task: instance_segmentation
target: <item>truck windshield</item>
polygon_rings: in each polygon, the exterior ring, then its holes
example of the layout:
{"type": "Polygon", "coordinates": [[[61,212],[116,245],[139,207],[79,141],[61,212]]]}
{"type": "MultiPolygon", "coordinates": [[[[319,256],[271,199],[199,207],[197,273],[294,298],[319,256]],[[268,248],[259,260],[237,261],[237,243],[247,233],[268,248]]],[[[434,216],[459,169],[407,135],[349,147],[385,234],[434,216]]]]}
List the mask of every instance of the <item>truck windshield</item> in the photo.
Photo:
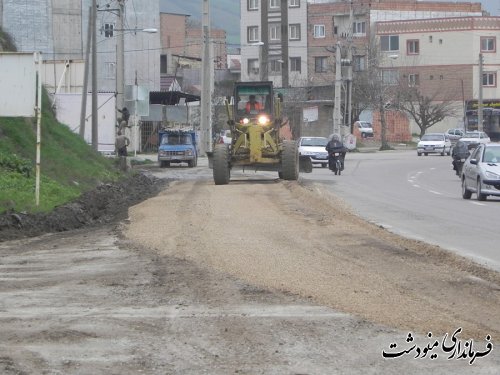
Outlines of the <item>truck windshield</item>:
{"type": "Polygon", "coordinates": [[[190,145],[192,144],[192,140],[190,135],[180,134],[164,134],[162,138],[161,144],[164,145],[190,145]]]}

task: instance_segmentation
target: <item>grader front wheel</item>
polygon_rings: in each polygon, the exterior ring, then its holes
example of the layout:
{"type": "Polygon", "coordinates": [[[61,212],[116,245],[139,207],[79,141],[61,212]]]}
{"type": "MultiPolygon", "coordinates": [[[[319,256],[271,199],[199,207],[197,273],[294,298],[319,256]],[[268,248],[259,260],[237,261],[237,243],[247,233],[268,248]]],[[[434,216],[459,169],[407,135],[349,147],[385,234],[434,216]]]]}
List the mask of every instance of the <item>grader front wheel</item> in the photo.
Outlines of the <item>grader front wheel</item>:
{"type": "Polygon", "coordinates": [[[221,185],[228,184],[230,179],[229,153],[229,147],[225,144],[216,144],[214,148],[213,155],[213,175],[214,181],[216,185],[221,185]]]}
{"type": "Polygon", "coordinates": [[[295,141],[284,141],[283,146],[282,158],[281,162],[282,166],[281,171],[282,178],[285,180],[297,180],[299,175],[299,156],[297,144],[295,141]]]}

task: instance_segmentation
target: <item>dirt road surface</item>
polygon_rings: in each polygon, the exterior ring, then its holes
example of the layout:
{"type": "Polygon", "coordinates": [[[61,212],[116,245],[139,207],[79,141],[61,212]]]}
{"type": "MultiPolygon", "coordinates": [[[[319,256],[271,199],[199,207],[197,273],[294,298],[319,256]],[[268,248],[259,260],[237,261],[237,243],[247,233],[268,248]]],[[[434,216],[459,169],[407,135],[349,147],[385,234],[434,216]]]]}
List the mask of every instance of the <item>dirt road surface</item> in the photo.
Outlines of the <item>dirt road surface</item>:
{"type": "Polygon", "coordinates": [[[398,237],[351,214],[341,201],[317,185],[269,179],[239,179],[226,186],[215,186],[210,178],[175,181],[158,195],[130,208],[128,219],[118,224],[0,243],[0,374],[251,374],[499,374],[500,364],[500,275],[436,247],[398,237]],[[445,334],[460,328],[461,349],[446,353],[441,346],[445,334]],[[395,358],[384,358],[382,352],[401,352],[415,345],[419,347],[395,358]],[[424,348],[437,340],[440,344],[424,355],[424,348]],[[470,341],[466,358],[456,359],[470,341]],[[494,349],[483,357],[489,344],[494,349]]]}

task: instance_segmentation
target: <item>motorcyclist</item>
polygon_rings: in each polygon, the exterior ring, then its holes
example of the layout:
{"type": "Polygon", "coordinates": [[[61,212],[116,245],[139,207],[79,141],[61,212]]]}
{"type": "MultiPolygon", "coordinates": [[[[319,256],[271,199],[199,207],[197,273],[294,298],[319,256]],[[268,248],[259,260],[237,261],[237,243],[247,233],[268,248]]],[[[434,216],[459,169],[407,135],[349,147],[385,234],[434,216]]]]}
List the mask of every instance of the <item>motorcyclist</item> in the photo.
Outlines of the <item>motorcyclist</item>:
{"type": "Polygon", "coordinates": [[[454,169],[456,171],[456,175],[460,175],[463,163],[462,160],[467,158],[470,154],[468,147],[466,143],[460,140],[459,139],[453,148],[452,153],[453,162],[452,160],[453,167],[453,171],[454,169]]]}
{"type": "Polygon", "coordinates": [[[344,164],[345,156],[347,151],[346,147],[342,143],[338,134],[333,134],[328,138],[330,139],[325,148],[327,150],[329,157],[329,169],[335,172],[336,170],[336,159],[333,155],[333,153],[340,153],[341,169],[342,171],[344,168],[344,164]]]}

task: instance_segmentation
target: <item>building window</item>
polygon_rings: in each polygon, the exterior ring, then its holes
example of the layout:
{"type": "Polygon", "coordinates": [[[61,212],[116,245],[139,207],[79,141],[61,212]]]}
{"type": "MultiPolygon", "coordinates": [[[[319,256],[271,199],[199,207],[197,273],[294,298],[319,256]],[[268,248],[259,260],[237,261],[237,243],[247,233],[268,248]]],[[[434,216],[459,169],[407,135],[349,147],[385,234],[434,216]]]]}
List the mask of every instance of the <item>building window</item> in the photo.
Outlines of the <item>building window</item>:
{"type": "Polygon", "coordinates": [[[104,25],[104,36],[107,38],[112,38],[114,34],[114,24],[106,23],[104,25]]]}
{"type": "Polygon", "coordinates": [[[279,24],[270,24],[269,27],[269,35],[270,41],[280,41],[281,39],[281,25],[279,24]]]}
{"type": "Polygon", "coordinates": [[[398,82],[399,77],[398,72],[397,70],[383,70],[382,73],[382,83],[385,85],[396,85],[398,82]]]}
{"type": "Polygon", "coordinates": [[[300,24],[290,24],[289,27],[289,39],[292,40],[300,40],[301,38],[300,28],[300,24]]]}
{"type": "Polygon", "coordinates": [[[434,76],[432,75],[430,75],[429,78],[429,80],[434,80],[434,76]]]}
{"type": "Polygon", "coordinates": [[[290,60],[290,71],[301,72],[301,57],[291,57],[290,60]]]}
{"type": "Polygon", "coordinates": [[[116,66],[115,62],[106,62],[104,68],[104,75],[106,79],[115,79],[116,77],[116,66]]]}
{"type": "Polygon", "coordinates": [[[486,72],[488,73],[483,73],[483,86],[492,87],[496,86],[496,73],[490,72],[486,72]]]}
{"type": "Polygon", "coordinates": [[[318,73],[322,73],[327,72],[327,57],[322,56],[320,57],[315,57],[315,72],[318,73]]]}
{"type": "Polygon", "coordinates": [[[281,73],[281,68],[282,62],[279,60],[270,60],[270,72],[273,73],[281,73]]]}
{"type": "Polygon", "coordinates": [[[353,35],[362,36],[366,35],[366,25],[365,21],[358,21],[353,23],[353,35]]]}
{"type": "Polygon", "coordinates": [[[407,54],[410,55],[418,55],[419,53],[419,40],[408,40],[407,43],[407,54]]]}
{"type": "Polygon", "coordinates": [[[365,56],[353,56],[353,70],[357,72],[358,72],[366,70],[366,61],[365,56]]]}
{"type": "Polygon", "coordinates": [[[259,63],[258,59],[248,59],[247,63],[248,67],[248,75],[252,75],[252,74],[256,75],[259,74],[259,63]]]}
{"type": "Polygon", "coordinates": [[[496,38],[494,37],[481,37],[481,52],[495,52],[496,50],[496,38]]]}
{"type": "Polygon", "coordinates": [[[384,51],[398,51],[399,49],[399,36],[397,35],[393,35],[389,36],[381,36],[380,38],[380,42],[381,50],[384,51]]]}
{"type": "Polygon", "coordinates": [[[160,55],[160,73],[165,74],[167,73],[167,55],[160,55]]]}
{"type": "Polygon", "coordinates": [[[258,4],[259,0],[248,0],[248,6],[247,4],[248,10],[258,10],[258,4]]]}
{"type": "Polygon", "coordinates": [[[280,8],[281,4],[281,1],[279,0],[270,0],[269,3],[269,7],[273,9],[278,8],[280,8]]]}
{"type": "Polygon", "coordinates": [[[313,36],[315,38],[325,38],[325,25],[314,25],[313,36]]]}
{"type": "Polygon", "coordinates": [[[289,0],[289,7],[300,7],[300,0],[289,0]]]}
{"type": "Polygon", "coordinates": [[[409,74],[408,77],[408,85],[412,87],[417,86],[419,86],[419,74],[409,74]]]}
{"type": "Polygon", "coordinates": [[[433,41],[433,36],[429,36],[429,43],[432,43],[433,41]]]}
{"type": "Polygon", "coordinates": [[[247,29],[248,36],[247,37],[248,42],[258,42],[260,38],[259,37],[259,30],[258,26],[249,26],[247,29]]]}

